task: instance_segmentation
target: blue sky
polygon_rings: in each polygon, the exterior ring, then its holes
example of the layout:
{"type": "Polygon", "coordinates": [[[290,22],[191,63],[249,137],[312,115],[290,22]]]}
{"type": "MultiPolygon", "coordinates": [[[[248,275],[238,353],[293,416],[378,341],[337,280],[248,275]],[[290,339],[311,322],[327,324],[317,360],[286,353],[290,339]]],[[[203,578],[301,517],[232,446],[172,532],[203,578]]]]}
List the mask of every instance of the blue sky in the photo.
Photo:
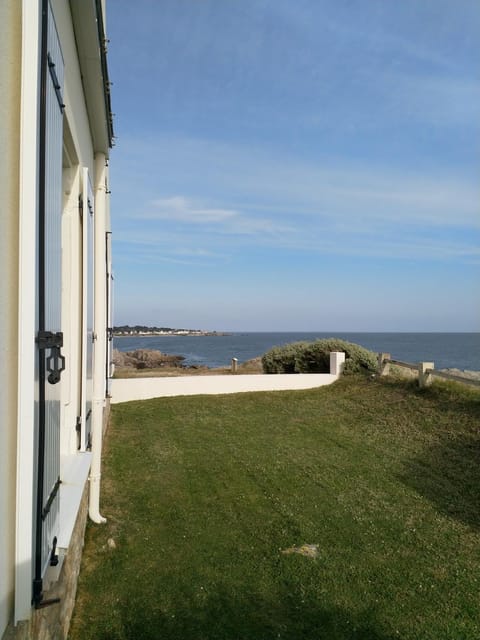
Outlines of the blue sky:
{"type": "Polygon", "coordinates": [[[480,5],[477,0],[140,0],[111,0],[108,5],[109,61],[117,141],[111,159],[112,216],[115,280],[115,323],[248,331],[480,331],[480,5]]]}

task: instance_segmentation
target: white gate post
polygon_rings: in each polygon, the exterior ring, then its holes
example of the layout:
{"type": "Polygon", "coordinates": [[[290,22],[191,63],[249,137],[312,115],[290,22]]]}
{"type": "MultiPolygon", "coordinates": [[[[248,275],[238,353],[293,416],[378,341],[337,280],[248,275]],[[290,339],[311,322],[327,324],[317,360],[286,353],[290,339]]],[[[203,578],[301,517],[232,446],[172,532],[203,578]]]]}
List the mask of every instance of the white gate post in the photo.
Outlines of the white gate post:
{"type": "Polygon", "coordinates": [[[345,352],[330,352],[330,374],[339,377],[342,373],[345,361],[345,352]]]}
{"type": "Polygon", "coordinates": [[[434,368],[434,362],[422,362],[418,364],[418,379],[419,387],[422,388],[430,385],[432,381],[432,377],[431,372],[434,368]]]}

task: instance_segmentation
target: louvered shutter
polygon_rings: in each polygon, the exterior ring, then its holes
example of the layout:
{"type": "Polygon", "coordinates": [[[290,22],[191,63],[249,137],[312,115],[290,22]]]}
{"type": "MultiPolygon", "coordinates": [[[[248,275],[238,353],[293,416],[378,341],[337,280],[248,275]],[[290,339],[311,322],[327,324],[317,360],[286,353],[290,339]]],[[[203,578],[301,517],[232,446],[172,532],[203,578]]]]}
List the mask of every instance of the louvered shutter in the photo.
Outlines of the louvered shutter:
{"type": "Polygon", "coordinates": [[[61,330],[61,241],[62,185],[63,109],[62,99],[64,70],[63,59],[53,14],[48,2],[46,19],[47,46],[46,56],[42,56],[45,97],[41,112],[40,178],[39,231],[39,313],[37,342],[39,350],[39,411],[37,441],[38,453],[37,488],[35,577],[34,594],[37,604],[41,599],[41,581],[49,564],[55,561],[54,554],[59,527],[60,445],[60,375],[66,364],[61,352],[63,337],[61,330]]]}

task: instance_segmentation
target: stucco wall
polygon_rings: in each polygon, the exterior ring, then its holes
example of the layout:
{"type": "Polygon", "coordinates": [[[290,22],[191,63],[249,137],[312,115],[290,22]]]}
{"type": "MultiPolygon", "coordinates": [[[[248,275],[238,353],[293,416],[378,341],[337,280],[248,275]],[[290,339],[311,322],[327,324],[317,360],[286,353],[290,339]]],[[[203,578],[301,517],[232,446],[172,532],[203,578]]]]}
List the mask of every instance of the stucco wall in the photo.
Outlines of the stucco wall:
{"type": "MultiPolygon", "coordinates": [[[[31,554],[33,477],[35,465],[34,439],[35,375],[34,358],[36,250],[37,162],[36,143],[38,82],[36,58],[38,50],[38,3],[24,3],[20,0],[0,0],[0,334],[0,541],[0,639],[12,619],[15,593],[15,616],[22,621],[11,637],[63,637],[61,629],[70,614],[75,589],[70,586],[63,592],[61,605],[44,614],[34,613],[34,622],[25,620],[31,615],[31,554]],[[62,622],[50,623],[48,615],[56,609],[62,622]],[[22,17],[22,6],[28,9],[22,17]]],[[[77,448],[75,425],[81,390],[81,359],[79,355],[81,336],[81,225],[78,204],[81,182],[79,177],[82,167],[87,167],[94,182],[95,162],[92,140],[70,11],[70,3],[65,0],[51,0],[65,64],[65,134],[68,162],[64,162],[64,196],[62,286],[64,302],[62,310],[62,328],[66,337],[67,370],[62,378],[61,452],[75,456],[77,448]]],[[[76,538],[69,549],[64,571],[67,585],[73,585],[78,571],[82,541],[76,538]]],[[[84,524],[79,534],[82,539],[86,513],[86,497],[79,512],[84,524]]],[[[96,26],[91,19],[85,28],[96,31],[96,26]]]]}
{"type": "Polygon", "coordinates": [[[81,75],[77,54],[76,44],[69,5],[65,0],[51,0],[65,65],[65,82],[63,99],[65,106],[65,115],[68,121],[79,164],[88,167],[93,182],[94,168],[94,154],[88,117],[86,107],[81,75]]]}
{"type": "Polygon", "coordinates": [[[75,426],[77,417],[82,414],[81,400],[82,378],[81,364],[82,298],[82,224],[79,209],[79,197],[82,192],[82,183],[81,178],[83,167],[87,167],[92,183],[94,182],[95,162],[92,140],[76,46],[69,4],[63,0],[51,0],[65,66],[65,81],[63,99],[65,105],[64,130],[64,151],[62,237],[62,330],[64,334],[64,353],[67,363],[67,368],[62,376],[61,431],[61,453],[74,453],[77,445],[75,426]]]}
{"type": "Polygon", "coordinates": [[[18,216],[20,96],[20,80],[19,65],[21,46],[21,3],[16,0],[1,0],[0,5],[0,223],[0,405],[1,410],[0,445],[0,544],[0,638],[12,613],[13,602],[14,572],[12,560],[14,556],[16,425],[17,353],[18,229],[17,220],[18,216]]]}
{"type": "Polygon", "coordinates": [[[254,391],[291,390],[312,388],[332,384],[339,376],[332,374],[282,374],[280,375],[224,375],[144,378],[118,379],[112,380],[112,404],[135,400],[140,400],[160,397],[207,394],[215,395],[254,391]]]}

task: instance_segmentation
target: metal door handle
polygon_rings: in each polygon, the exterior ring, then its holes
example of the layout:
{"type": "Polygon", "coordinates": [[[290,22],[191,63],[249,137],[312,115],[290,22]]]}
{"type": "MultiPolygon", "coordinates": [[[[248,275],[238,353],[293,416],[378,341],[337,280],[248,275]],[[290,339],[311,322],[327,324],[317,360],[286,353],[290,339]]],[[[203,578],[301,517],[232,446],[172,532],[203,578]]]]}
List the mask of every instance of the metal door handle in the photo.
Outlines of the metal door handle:
{"type": "Polygon", "coordinates": [[[46,360],[46,368],[49,373],[48,380],[50,384],[55,384],[59,382],[61,378],[61,374],[65,369],[65,357],[61,353],[59,345],[51,348],[51,354],[46,360]]]}
{"type": "Polygon", "coordinates": [[[37,341],[40,349],[50,349],[50,354],[46,359],[46,370],[49,372],[48,379],[49,384],[55,384],[59,382],[61,378],[61,374],[65,369],[65,358],[60,351],[63,346],[63,332],[54,332],[43,331],[38,333],[37,341]]]}

